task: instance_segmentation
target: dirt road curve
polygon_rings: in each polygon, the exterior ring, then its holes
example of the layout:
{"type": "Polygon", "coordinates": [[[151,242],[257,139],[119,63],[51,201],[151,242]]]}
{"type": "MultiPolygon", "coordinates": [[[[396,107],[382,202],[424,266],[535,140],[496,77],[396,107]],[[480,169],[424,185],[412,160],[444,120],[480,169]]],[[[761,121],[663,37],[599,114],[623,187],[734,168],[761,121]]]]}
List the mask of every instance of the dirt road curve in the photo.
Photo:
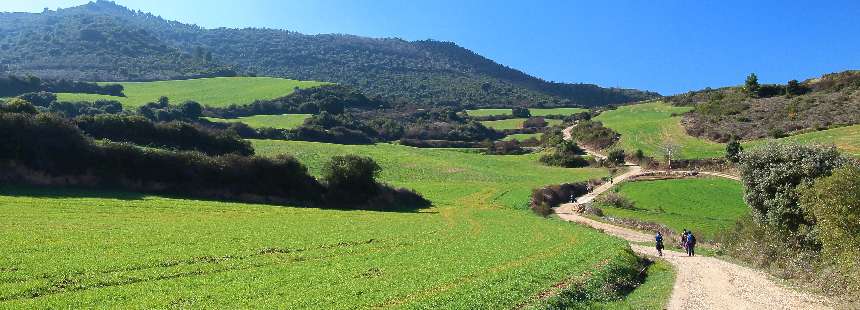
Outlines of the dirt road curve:
{"type": "MultiPolygon", "coordinates": [[[[668,309],[763,309],[771,310],[782,309],[831,309],[822,298],[796,291],[778,284],[770,279],[765,273],[749,268],[733,264],[711,257],[689,257],[683,253],[665,250],[663,258],[670,263],[678,270],[671,298],[668,304],[668,309]]],[[[653,242],[653,236],[637,231],[600,222],[583,217],[572,211],[575,205],[589,202],[615,185],[643,172],[640,167],[628,164],[629,171],[615,178],[614,183],[606,183],[597,188],[593,192],[578,198],[575,203],[565,204],[556,209],[556,214],[562,219],[593,227],[611,235],[633,242],[653,242]]],[[[656,249],[631,243],[632,250],[641,255],[656,256],[656,249]]],[[[719,173],[703,173],[710,175],[738,180],[738,177],[719,173]]],[[[566,140],[570,138],[569,128],[564,130],[566,140]]],[[[602,157],[602,155],[586,150],[593,155],[602,157]]]]}
{"type": "MultiPolygon", "coordinates": [[[[764,272],[733,264],[711,257],[688,257],[683,253],[672,251],[664,251],[663,259],[671,263],[677,270],[677,276],[667,309],[765,309],[769,310],[784,309],[830,309],[822,298],[799,292],[778,284],[770,279],[764,272]]],[[[603,231],[608,234],[634,242],[652,242],[652,236],[636,231],[596,221],[579,216],[571,211],[572,204],[567,204],[557,209],[557,214],[563,219],[587,225],[603,231]]],[[[631,244],[632,250],[641,255],[656,256],[654,247],[631,244]]]]}

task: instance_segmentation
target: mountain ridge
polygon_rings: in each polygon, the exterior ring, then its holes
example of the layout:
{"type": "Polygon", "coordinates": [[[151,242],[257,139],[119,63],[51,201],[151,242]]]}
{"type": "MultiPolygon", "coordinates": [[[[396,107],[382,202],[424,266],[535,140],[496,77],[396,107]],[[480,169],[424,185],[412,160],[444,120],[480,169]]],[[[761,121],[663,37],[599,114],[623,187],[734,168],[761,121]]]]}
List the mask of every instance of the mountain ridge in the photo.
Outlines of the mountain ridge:
{"type": "Polygon", "coordinates": [[[81,6],[38,13],[0,13],[0,30],[10,34],[0,38],[3,71],[14,74],[32,74],[43,77],[112,81],[129,80],[149,80],[237,74],[259,75],[334,82],[354,86],[371,95],[435,105],[503,106],[522,105],[541,106],[576,105],[589,106],[627,103],[659,97],[657,93],[618,88],[603,88],[593,84],[550,82],[498,63],[452,42],[429,40],[409,41],[397,38],[371,38],[345,34],[325,34],[309,35],[287,30],[266,28],[219,28],[207,29],[196,25],[167,20],[153,14],[132,10],[109,1],[98,0],[81,6]],[[48,45],[48,54],[37,49],[42,45],[48,45]],[[115,50],[95,45],[106,43],[115,50]]]}

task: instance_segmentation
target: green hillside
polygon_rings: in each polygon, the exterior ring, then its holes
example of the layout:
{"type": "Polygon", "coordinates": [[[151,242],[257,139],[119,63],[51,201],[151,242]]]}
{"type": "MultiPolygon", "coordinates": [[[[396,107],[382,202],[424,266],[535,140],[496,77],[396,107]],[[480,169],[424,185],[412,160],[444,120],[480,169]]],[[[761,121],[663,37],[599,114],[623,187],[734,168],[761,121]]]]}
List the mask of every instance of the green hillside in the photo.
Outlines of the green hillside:
{"type": "Polygon", "coordinates": [[[84,94],[58,94],[58,101],[94,101],[99,99],[116,100],[122,102],[125,107],[138,107],[150,102],[157,101],[159,97],[166,96],[174,103],[180,103],[190,100],[196,101],[202,104],[215,107],[223,107],[232,104],[246,104],[258,99],[272,99],[285,96],[293,92],[295,88],[308,88],[328,84],[323,82],[303,81],[264,77],[224,77],[200,79],[147,82],[123,82],[125,97],[84,94]]]}
{"type": "Polygon", "coordinates": [[[743,188],[740,182],[721,178],[697,178],[651,181],[628,182],[621,184],[618,193],[635,203],[635,210],[620,209],[615,207],[601,206],[606,216],[635,219],[654,222],[666,225],[676,231],[687,229],[694,231],[699,237],[712,238],[722,229],[729,228],[739,218],[750,211],[743,200],[743,188]]]}
{"type": "Polygon", "coordinates": [[[841,150],[855,157],[860,157],[860,125],[854,125],[819,131],[817,131],[791,136],[779,139],[766,139],[753,141],[743,144],[747,148],[754,148],[772,141],[783,143],[813,144],[814,143],[826,145],[834,145],[841,150]]]}
{"type": "Polygon", "coordinates": [[[106,307],[208,307],[343,308],[347,307],[466,308],[512,308],[572,275],[584,275],[612,260],[630,260],[626,243],[580,226],[541,218],[523,210],[531,188],[544,184],[574,181],[606,175],[606,169],[557,169],[538,164],[534,156],[488,156],[451,150],[428,150],[395,145],[349,146],[307,142],[253,141],[259,153],[273,156],[282,153],[295,154],[317,175],[323,162],[335,154],[353,153],[373,156],[385,169],[380,178],[390,183],[416,189],[434,202],[433,208],[416,212],[343,211],[177,199],[123,193],[69,190],[0,189],[0,220],[0,236],[6,253],[0,260],[0,308],[106,307]]]}
{"type": "Polygon", "coordinates": [[[659,148],[663,141],[671,141],[680,146],[680,155],[676,158],[703,158],[720,157],[724,155],[725,148],[723,144],[709,141],[687,135],[680,123],[681,116],[674,116],[688,111],[692,108],[684,107],[674,107],[662,102],[647,103],[620,107],[618,109],[604,112],[594,119],[600,121],[607,127],[612,129],[621,134],[621,138],[615,147],[630,151],[641,149],[648,156],[659,158],[663,156],[659,148]]]}
{"type": "MultiPolygon", "coordinates": [[[[621,134],[620,141],[612,148],[620,148],[628,151],[643,150],[647,156],[662,158],[660,147],[666,137],[680,146],[681,155],[677,158],[689,159],[721,157],[725,155],[725,144],[719,143],[687,135],[681,123],[681,114],[690,110],[690,107],[676,107],[660,102],[647,103],[620,107],[618,109],[604,112],[595,118],[606,126],[621,134]]],[[[762,139],[744,142],[743,147],[748,148],[754,148],[770,141],[810,144],[816,143],[826,145],[833,144],[846,153],[856,156],[860,156],[860,125],[855,125],[801,134],[779,139],[762,139]]]]}
{"type": "Polygon", "coordinates": [[[265,128],[263,127],[282,129],[292,129],[301,126],[307,118],[311,117],[311,114],[284,114],[282,115],[258,115],[233,119],[210,118],[206,118],[207,120],[215,122],[241,122],[255,128],[265,128]]]}

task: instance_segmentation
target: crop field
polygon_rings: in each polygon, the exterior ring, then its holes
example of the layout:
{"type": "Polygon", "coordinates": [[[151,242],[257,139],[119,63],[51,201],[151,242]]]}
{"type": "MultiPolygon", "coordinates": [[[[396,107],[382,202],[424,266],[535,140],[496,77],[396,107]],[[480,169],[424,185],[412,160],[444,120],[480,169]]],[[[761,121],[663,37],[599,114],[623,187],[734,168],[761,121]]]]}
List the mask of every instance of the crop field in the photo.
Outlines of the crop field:
{"type": "Polygon", "coordinates": [[[629,218],[654,222],[666,225],[676,231],[680,231],[685,228],[694,231],[700,239],[712,239],[721,229],[729,227],[734,224],[735,220],[750,211],[743,200],[743,190],[740,182],[721,178],[707,178],[626,182],[620,185],[618,193],[635,203],[635,210],[620,209],[615,207],[601,206],[606,216],[621,218],[629,218]]]}
{"type": "MultiPolygon", "coordinates": [[[[511,119],[507,119],[491,121],[482,121],[481,123],[486,127],[495,129],[499,130],[508,129],[515,129],[522,128],[525,118],[515,118],[511,119]]],[[[557,125],[562,123],[562,120],[550,119],[546,119],[548,126],[552,126],[557,125]]]]}
{"type": "Polygon", "coordinates": [[[415,188],[434,202],[434,207],[416,212],[387,212],[332,210],[168,198],[118,192],[0,187],[0,241],[5,246],[0,261],[0,308],[130,308],[202,307],[213,308],[359,308],[382,307],[417,308],[513,308],[569,277],[587,274],[606,261],[630,254],[625,242],[563,221],[543,219],[524,210],[530,189],[539,185],[606,176],[606,169],[568,169],[540,166],[533,156],[491,156],[448,150],[427,150],[395,145],[348,146],[306,142],[252,141],[260,154],[295,153],[316,175],[330,155],[352,153],[374,156],[385,169],[380,178],[395,185],[415,188]]]}
{"type": "MultiPolygon", "coordinates": [[[[529,109],[532,116],[561,115],[569,115],[581,112],[589,111],[587,109],[579,108],[532,108],[529,109]]],[[[478,109],[474,110],[467,110],[468,115],[477,117],[484,116],[511,115],[513,111],[510,109],[478,109]]]]}
{"type": "Polygon", "coordinates": [[[123,82],[125,97],[84,94],[70,94],[66,93],[58,94],[58,101],[92,101],[103,99],[120,101],[125,107],[134,108],[156,100],[162,96],[166,96],[174,103],[180,103],[190,100],[196,101],[202,104],[215,107],[223,107],[232,104],[247,104],[259,99],[272,99],[288,95],[293,92],[295,88],[309,88],[328,84],[323,82],[309,81],[301,81],[277,78],[261,77],[222,77],[201,79],[147,82],[123,82]]]}
{"type": "Polygon", "coordinates": [[[535,133],[531,134],[516,134],[508,135],[501,140],[506,141],[517,140],[521,141],[526,140],[532,138],[540,139],[542,137],[543,133],[535,133]]]}
{"type": "Polygon", "coordinates": [[[675,157],[684,159],[699,158],[709,158],[725,156],[725,145],[688,135],[680,124],[681,116],[672,116],[673,113],[679,114],[689,111],[690,107],[674,107],[661,102],[648,103],[618,107],[618,109],[601,113],[595,120],[600,121],[607,127],[612,129],[621,134],[621,138],[614,148],[620,148],[630,152],[640,149],[648,156],[659,158],[663,156],[659,149],[665,138],[680,146],[680,156],[675,157]]]}
{"type": "Polygon", "coordinates": [[[282,129],[292,129],[301,126],[307,118],[311,117],[311,114],[285,114],[281,115],[258,115],[233,119],[207,118],[207,120],[215,122],[241,122],[255,128],[265,128],[263,127],[282,129]]]}

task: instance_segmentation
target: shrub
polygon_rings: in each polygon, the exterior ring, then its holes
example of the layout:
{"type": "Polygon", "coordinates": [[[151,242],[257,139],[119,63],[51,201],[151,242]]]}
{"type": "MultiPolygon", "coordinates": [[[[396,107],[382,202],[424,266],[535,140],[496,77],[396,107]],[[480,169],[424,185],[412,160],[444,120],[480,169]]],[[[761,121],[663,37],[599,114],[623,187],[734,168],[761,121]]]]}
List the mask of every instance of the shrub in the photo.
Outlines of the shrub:
{"type": "Polygon", "coordinates": [[[522,127],[525,128],[542,128],[547,126],[548,122],[542,117],[533,117],[529,118],[525,121],[524,122],[522,127]]]}
{"type": "Polygon", "coordinates": [[[733,138],[728,143],[726,147],[726,154],[725,156],[728,161],[734,163],[738,163],[740,160],[740,156],[743,149],[739,141],[733,138]]]}
{"type": "Polygon", "coordinates": [[[379,192],[379,187],[375,179],[382,168],[371,158],[352,155],[346,155],[342,156],[335,156],[322,167],[322,177],[328,186],[329,191],[326,197],[326,201],[332,204],[348,204],[365,203],[379,192]]]}
{"type": "Polygon", "coordinates": [[[624,164],[626,160],[626,156],[624,150],[618,149],[609,152],[607,159],[611,164],[618,166],[624,165],[624,164]]]}
{"type": "Polygon", "coordinates": [[[571,129],[571,135],[572,139],[577,142],[587,146],[599,149],[604,149],[610,147],[617,141],[620,136],[618,133],[611,129],[603,126],[602,122],[590,121],[581,121],[571,129]]]}
{"type": "Polygon", "coordinates": [[[811,246],[815,244],[814,236],[811,231],[813,223],[809,220],[809,216],[798,204],[798,185],[811,182],[816,178],[830,175],[833,170],[844,164],[845,160],[834,147],[827,147],[811,145],[777,144],[769,144],[767,146],[743,153],[740,163],[740,168],[745,190],[745,201],[751,209],[752,215],[756,222],[776,228],[786,234],[796,235],[811,246]]]}
{"type": "Polygon", "coordinates": [[[848,166],[834,171],[832,175],[818,179],[814,182],[801,190],[800,205],[815,225],[816,234],[823,247],[823,257],[832,261],[835,266],[840,267],[844,271],[860,276],[860,168],[853,166],[848,166]]]}
{"type": "Polygon", "coordinates": [[[571,202],[571,198],[575,198],[586,194],[588,190],[586,183],[582,182],[577,183],[568,183],[557,185],[553,185],[533,190],[530,202],[530,207],[534,210],[544,208],[542,207],[554,208],[564,203],[571,202]]]}
{"type": "Polygon", "coordinates": [[[613,192],[609,192],[601,196],[598,200],[599,204],[605,205],[621,209],[634,210],[636,209],[635,204],[631,201],[625,197],[617,193],[613,192]]]}
{"type": "Polygon", "coordinates": [[[568,168],[575,168],[586,167],[590,165],[590,162],[580,156],[574,154],[564,153],[553,153],[541,156],[540,161],[544,164],[551,166],[556,166],[568,168]]]}
{"type": "Polygon", "coordinates": [[[531,117],[530,110],[527,108],[519,107],[517,108],[513,108],[512,111],[512,115],[516,118],[527,118],[531,117]]]}
{"type": "Polygon", "coordinates": [[[518,155],[527,153],[527,151],[521,147],[518,141],[497,141],[492,143],[486,150],[486,154],[493,155],[518,155]]]}
{"type": "Polygon", "coordinates": [[[36,108],[29,102],[25,100],[18,98],[14,98],[4,103],[0,101],[0,112],[17,113],[36,114],[37,112],[36,108]]]}
{"type": "Polygon", "coordinates": [[[183,150],[193,150],[212,155],[221,155],[232,153],[243,155],[250,155],[254,154],[253,148],[249,142],[232,133],[225,131],[208,129],[181,122],[155,123],[145,118],[138,116],[112,115],[83,116],[75,120],[77,126],[88,135],[98,139],[108,139],[113,141],[130,142],[140,145],[183,150]]]}

